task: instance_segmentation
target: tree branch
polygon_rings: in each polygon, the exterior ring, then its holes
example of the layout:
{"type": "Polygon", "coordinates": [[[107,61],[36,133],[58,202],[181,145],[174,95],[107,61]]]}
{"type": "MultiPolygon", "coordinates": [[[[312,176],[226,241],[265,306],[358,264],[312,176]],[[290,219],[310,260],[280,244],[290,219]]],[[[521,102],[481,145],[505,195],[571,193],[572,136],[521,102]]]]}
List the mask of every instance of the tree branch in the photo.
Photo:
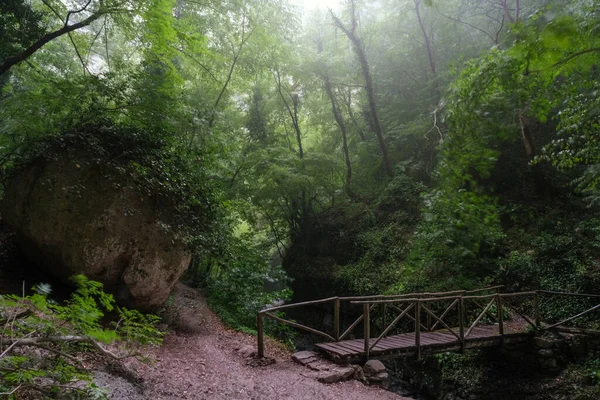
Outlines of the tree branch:
{"type": "Polygon", "coordinates": [[[79,342],[89,343],[102,354],[116,360],[127,358],[132,356],[135,354],[128,354],[124,356],[119,356],[112,352],[104,348],[95,340],[87,336],[75,336],[67,335],[65,336],[52,336],[28,338],[5,338],[2,340],[2,344],[10,345],[10,347],[19,346],[35,346],[39,347],[43,346],[43,343],[56,343],[79,342]]]}
{"type": "Polygon", "coordinates": [[[571,55],[564,59],[552,65],[553,68],[560,67],[574,59],[580,56],[594,52],[600,52],[600,47],[595,47],[597,48],[592,48],[580,51],[571,55]]]}
{"type": "Polygon", "coordinates": [[[91,73],[88,68],[81,54],[78,49],[77,45],[76,45],[72,36],[71,32],[67,34],[71,43],[82,66],[85,74],[86,72],[91,75],[91,73]]]}
{"type": "Polygon", "coordinates": [[[92,0],[88,0],[86,4],[81,8],[77,10],[72,11],[68,11],[67,16],[65,21],[65,25],[68,25],[69,19],[71,15],[77,14],[82,12],[85,11],[90,4],[92,0]]]}
{"type": "Polygon", "coordinates": [[[438,14],[445,18],[458,23],[465,25],[474,29],[482,33],[488,37],[497,45],[498,43],[498,39],[493,37],[493,36],[483,29],[476,26],[472,24],[457,18],[453,18],[452,16],[448,15],[446,15],[439,10],[439,6],[436,6],[436,10],[438,14]]]}
{"type": "Polygon", "coordinates": [[[185,56],[187,57],[205,71],[214,81],[220,85],[224,84],[214,75],[210,69],[190,54],[181,49],[174,46],[171,46],[185,56]]]}
{"type": "Polygon", "coordinates": [[[234,47],[234,57],[224,84],[213,106],[213,109],[209,121],[209,128],[213,127],[215,122],[216,114],[217,109],[224,94],[227,89],[230,82],[232,78],[235,67],[246,43],[252,35],[254,31],[254,27],[246,36],[246,16],[245,14],[242,21],[242,25],[241,40],[239,46],[236,52],[234,47]]]}
{"type": "Polygon", "coordinates": [[[54,39],[89,25],[100,17],[108,12],[106,9],[100,9],[87,18],[77,23],[70,25],[65,25],[60,29],[45,35],[18,55],[7,58],[0,66],[0,76],[7,72],[10,68],[19,63],[24,61],[45,45],[54,39]]]}

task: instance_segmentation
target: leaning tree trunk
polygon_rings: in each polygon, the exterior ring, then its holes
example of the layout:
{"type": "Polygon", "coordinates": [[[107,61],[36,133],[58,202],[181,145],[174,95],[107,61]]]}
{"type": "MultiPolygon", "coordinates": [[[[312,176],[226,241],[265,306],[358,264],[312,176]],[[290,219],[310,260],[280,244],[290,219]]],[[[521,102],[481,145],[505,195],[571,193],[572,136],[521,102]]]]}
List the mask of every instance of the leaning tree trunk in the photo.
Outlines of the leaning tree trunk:
{"type": "Polygon", "coordinates": [[[296,136],[298,147],[298,154],[300,159],[302,159],[304,155],[302,140],[301,128],[300,127],[298,113],[299,99],[297,94],[288,94],[292,102],[292,108],[286,98],[283,92],[281,77],[279,72],[280,71],[276,70],[272,73],[277,83],[278,92],[290,117],[296,136]]]}
{"type": "Polygon", "coordinates": [[[351,3],[351,28],[348,28],[331,12],[332,17],[336,26],[342,30],[351,42],[360,63],[368,99],[370,112],[373,119],[373,123],[383,157],[387,176],[393,176],[392,168],[380,121],[378,115],[372,78],[370,68],[362,41],[356,32],[357,22],[355,12],[355,4],[353,0],[351,3]]]}
{"type": "Polygon", "coordinates": [[[327,73],[323,74],[324,87],[332,106],[332,110],[334,117],[342,135],[343,143],[343,149],[346,166],[346,176],[345,191],[349,198],[354,199],[358,198],[351,188],[352,172],[352,168],[349,153],[347,135],[347,129],[334,96],[331,82],[327,73]]]}
{"type": "Polygon", "coordinates": [[[441,96],[438,80],[437,82],[437,67],[432,43],[432,39],[428,33],[426,28],[424,19],[421,14],[420,8],[421,0],[414,0],[415,8],[416,13],[418,21],[424,40],[432,79],[434,84],[435,96],[438,98],[436,99],[438,102],[441,96]]]}

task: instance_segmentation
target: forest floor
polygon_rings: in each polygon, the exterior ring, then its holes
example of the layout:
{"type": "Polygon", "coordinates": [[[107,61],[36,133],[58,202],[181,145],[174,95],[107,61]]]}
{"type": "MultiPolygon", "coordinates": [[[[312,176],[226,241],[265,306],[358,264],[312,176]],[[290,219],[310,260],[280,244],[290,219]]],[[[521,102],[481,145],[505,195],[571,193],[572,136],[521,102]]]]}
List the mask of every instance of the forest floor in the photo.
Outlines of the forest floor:
{"type": "Polygon", "coordinates": [[[310,400],[326,399],[362,400],[407,399],[377,387],[371,387],[354,380],[341,383],[325,384],[318,382],[310,373],[309,369],[293,362],[290,353],[274,341],[266,340],[266,355],[276,360],[274,364],[258,366],[255,358],[246,358],[237,350],[247,345],[256,346],[256,337],[226,328],[219,319],[208,307],[205,300],[197,291],[182,284],[178,284],[169,303],[161,313],[170,325],[162,346],[151,351],[152,363],[145,364],[133,359],[96,373],[96,384],[108,388],[114,400],[169,399],[241,399],[272,400],[279,399],[310,400]]]}
{"type": "MultiPolygon", "coordinates": [[[[278,400],[328,399],[359,400],[401,400],[406,398],[376,387],[370,387],[354,380],[341,383],[325,384],[318,382],[311,370],[292,361],[290,352],[277,342],[266,338],[265,354],[276,362],[269,365],[257,365],[257,359],[244,357],[238,349],[248,346],[256,347],[256,337],[227,328],[208,307],[204,298],[199,292],[180,283],[176,287],[171,298],[160,313],[165,322],[161,329],[166,331],[163,346],[149,349],[150,362],[145,363],[133,358],[107,364],[97,357],[90,367],[94,370],[95,384],[110,391],[109,399],[118,400],[173,400],[177,399],[278,400]]],[[[14,234],[0,221],[0,293],[32,293],[29,289],[35,282],[50,282],[53,286],[53,295],[66,298],[70,290],[43,273],[32,268],[19,251],[14,240],[14,234]]]]}

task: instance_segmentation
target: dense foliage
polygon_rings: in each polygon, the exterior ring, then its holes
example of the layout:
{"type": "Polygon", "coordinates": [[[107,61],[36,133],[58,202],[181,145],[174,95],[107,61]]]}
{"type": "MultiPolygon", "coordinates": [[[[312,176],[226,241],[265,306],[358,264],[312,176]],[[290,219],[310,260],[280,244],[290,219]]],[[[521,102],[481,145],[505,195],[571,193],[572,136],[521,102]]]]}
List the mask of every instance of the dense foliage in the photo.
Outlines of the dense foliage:
{"type": "MultiPolygon", "coordinates": [[[[598,0],[378,0],[347,0],[332,9],[303,10],[291,0],[118,1],[9,1],[0,5],[0,62],[18,60],[0,75],[0,172],[47,142],[67,144],[74,133],[102,152],[127,154],[127,170],[143,190],[164,192],[181,216],[176,231],[190,240],[196,255],[187,280],[207,289],[213,305],[231,325],[253,328],[253,312],[272,301],[289,297],[289,290],[265,291],[265,281],[288,282],[298,299],[350,294],[468,288],[499,282],[512,289],[555,289],[595,293],[600,286],[598,212],[600,172],[599,112],[600,16],[598,0]],[[67,26],[66,19],[88,24],[35,48],[40,39],[67,26]],[[90,129],[102,134],[88,137],[90,129]]],[[[579,303],[547,305],[552,320],[569,314],[579,303]]]]}
{"type": "Polygon", "coordinates": [[[35,293],[28,296],[0,295],[1,333],[6,348],[0,356],[0,390],[5,398],[14,399],[29,395],[46,399],[54,393],[73,393],[96,399],[106,398],[107,393],[93,383],[93,378],[85,364],[95,362],[91,353],[96,352],[102,356],[115,359],[140,355],[139,351],[143,345],[159,345],[163,335],[156,327],[157,317],[118,307],[112,296],[102,291],[102,285],[80,275],[73,278],[78,288],[66,303],[60,304],[49,298],[51,287],[44,283],[34,288],[35,293]],[[106,313],[111,313],[111,323],[107,325],[105,318],[106,313]]]}
{"type": "MultiPolygon", "coordinates": [[[[155,210],[158,218],[163,218],[162,228],[174,232],[174,237],[192,246],[197,252],[197,257],[218,252],[221,247],[220,240],[219,210],[217,202],[218,191],[211,182],[202,166],[192,165],[191,161],[178,153],[167,131],[140,127],[132,124],[117,124],[110,120],[94,118],[65,132],[51,135],[44,135],[37,139],[31,141],[23,151],[7,156],[5,160],[5,179],[11,179],[12,171],[19,171],[22,166],[42,160],[51,160],[58,157],[60,153],[84,154],[87,158],[77,161],[101,169],[103,178],[114,181],[115,190],[127,186],[145,196],[156,198],[155,210]]],[[[80,169],[86,166],[77,164],[80,169]]]]}

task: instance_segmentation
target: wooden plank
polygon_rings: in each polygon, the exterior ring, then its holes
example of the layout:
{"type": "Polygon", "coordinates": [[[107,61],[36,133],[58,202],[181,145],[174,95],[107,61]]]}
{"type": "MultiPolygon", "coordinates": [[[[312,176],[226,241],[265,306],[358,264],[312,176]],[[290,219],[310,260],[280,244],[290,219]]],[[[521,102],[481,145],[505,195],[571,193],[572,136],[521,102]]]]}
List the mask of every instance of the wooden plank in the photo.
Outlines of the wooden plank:
{"type": "Polygon", "coordinates": [[[383,343],[379,342],[373,349],[375,351],[380,351],[395,350],[403,348],[403,346],[398,346],[397,344],[393,343],[383,343]]]}
{"type": "Polygon", "coordinates": [[[428,340],[427,344],[430,345],[445,344],[454,343],[458,343],[461,341],[455,337],[449,336],[447,337],[433,337],[426,339],[428,340]]]}
{"type": "Polygon", "coordinates": [[[482,337],[493,336],[497,335],[497,331],[495,329],[493,330],[489,330],[481,326],[478,326],[473,329],[472,330],[468,337],[469,338],[477,338],[482,337]]]}
{"type": "Polygon", "coordinates": [[[336,354],[343,355],[350,353],[348,350],[335,346],[330,343],[323,343],[321,344],[317,344],[316,347],[336,354]]]}
{"type": "Polygon", "coordinates": [[[458,342],[457,338],[451,335],[440,333],[436,333],[428,337],[431,340],[437,343],[441,343],[458,342]]]}
{"type": "Polygon", "coordinates": [[[457,341],[457,340],[454,336],[446,334],[444,334],[440,332],[433,332],[430,337],[436,342],[441,343],[445,343],[457,341]]]}
{"type": "Polygon", "coordinates": [[[414,346],[414,339],[412,335],[409,337],[405,335],[395,335],[383,339],[378,345],[377,347],[389,349],[397,348],[396,349],[411,347],[414,346]]]}
{"type": "Polygon", "coordinates": [[[357,345],[362,352],[362,348],[359,344],[358,346],[354,341],[339,341],[341,342],[329,343],[335,348],[347,349],[351,348],[353,349],[357,347],[357,345]]]}
{"type": "Polygon", "coordinates": [[[351,356],[356,354],[355,352],[337,349],[329,347],[325,349],[325,350],[338,356],[344,357],[351,356]]]}
{"type": "Polygon", "coordinates": [[[379,345],[384,346],[390,346],[401,347],[407,344],[404,343],[409,343],[407,342],[409,341],[402,342],[403,338],[400,336],[393,336],[386,338],[377,344],[379,345]]]}
{"type": "Polygon", "coordinates": [[[356,343],[352,342],[346,342],[348,343],[343,343],[343,346],[349,350],[350,350],[358,354],[362,354],[364,352],[364,348],[363,344],[356,343]]]}
{"type": "Polygon", "coordinates": [[[376,348],[383,349],[399,349],[409,347],[412,344],[407,341],[403,342],[399,340],[402,338],[387,338],[392,340],[382,341],[376,346],[376,348]]]}
{"type": "Polygon", "coordinates": [[[357,351],[356,350],[350,347],[348,343],[339,342],[337,343],[332,343],[328,344],[328,347],[337,351],[341,353],[354,353],[357,351]]]}
{"type": "Polygon", "coordinates": [[[389,339],[393,340],[395,342],[402,344],[414,344],[414,334],[410,333],[412,334],[397,335],[389,337],[389,339]]]}
{"type": "Polygon", "coordinates": [[[452,336],[448,335],[446,336],[440,336],[432,337],[432,341],[433,340],[435,344],[440,344],[455,343],[459,343],[460,341],[456,338],[452,336]]]}
{"type": "Polygon", "coordinates": [[[396,341],[390,340],[391,341],[382,342],[378,343],[375,347],[375,349],[382,350],[389,350],[400,349],[408,347],[408,343],[401,343],[396,341]]]}

